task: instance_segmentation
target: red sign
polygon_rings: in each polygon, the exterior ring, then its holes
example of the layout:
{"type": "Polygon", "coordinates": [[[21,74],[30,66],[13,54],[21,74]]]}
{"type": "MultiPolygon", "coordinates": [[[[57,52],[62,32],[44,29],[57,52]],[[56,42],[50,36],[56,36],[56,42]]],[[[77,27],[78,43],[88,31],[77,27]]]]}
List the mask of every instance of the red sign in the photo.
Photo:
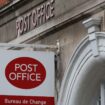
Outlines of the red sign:
{"type": "Polygon", "coordinates": [[[29,89],[34,88],[42,84],[45,79],[46,75],[46,71],[43,65],[37,60],[32,58],[26,57],[19,57],[21,58],[17,58],[13,60],[7,65],[5,73],[7,80],[13,85],[19,88],[25,89],[29,89]]]}
{"type": "Polygon", "coordinates": [[[9,0],[0,0],[0,7],[2,7],[9,3],[11,1],[9,0]]]}
{"type": "Polygon", "coordinates": [[[54,101],[54,97],[42,97],[28,96],[0,96],[0,104],[3,105],[55,105],[54,101]]]}
{"type": "Polygon", "coordinates": [[[55,85],[55,79],[54,60],[54,53],[52,52],[34,51],[20,51],[4,50],[0,50],[0,58],[3,60],[0,60],[0,105],[55,105],[54,103],[55,85]]]}

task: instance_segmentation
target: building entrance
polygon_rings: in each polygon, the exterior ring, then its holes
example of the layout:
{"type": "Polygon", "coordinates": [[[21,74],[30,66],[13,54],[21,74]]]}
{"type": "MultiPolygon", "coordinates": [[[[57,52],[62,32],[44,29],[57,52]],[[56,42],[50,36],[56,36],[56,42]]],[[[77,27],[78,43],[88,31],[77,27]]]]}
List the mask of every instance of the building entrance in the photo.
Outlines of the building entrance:
{"type": "Polygon", "coordinates": [[[59,98],[58,105],[95,105],[105,105],[105,86],[101,85],[101,91],[100,90],[100,84],[102,84],[102,80],[103,82],[105,79],[105,33],[101,32],[97,33],[93,33],[91,36],[87,36],[77,48],[73,55],[71,59],[68,67],[64,77],[61,89],[60,97],[59,98]],[[100,91],[101,93],[101,98],[99,98],[100,94],[100,91]]]}

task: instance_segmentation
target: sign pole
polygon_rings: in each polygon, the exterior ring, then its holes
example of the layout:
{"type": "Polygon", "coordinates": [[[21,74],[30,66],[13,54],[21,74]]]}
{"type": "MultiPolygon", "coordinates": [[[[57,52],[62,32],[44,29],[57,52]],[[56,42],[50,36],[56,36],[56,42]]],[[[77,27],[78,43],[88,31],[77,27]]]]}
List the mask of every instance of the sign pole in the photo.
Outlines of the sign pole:
{"type": "Polygon", "coordinates": [[[38,48],[43,49],[57,49],[57,45],[50,45],[36,44],[37,45],[33,44],[22,44],[8,43],[0,43],[0,47],[22,47],[20,48],[27,47],[37,48],[36,49],[38,48]]]}

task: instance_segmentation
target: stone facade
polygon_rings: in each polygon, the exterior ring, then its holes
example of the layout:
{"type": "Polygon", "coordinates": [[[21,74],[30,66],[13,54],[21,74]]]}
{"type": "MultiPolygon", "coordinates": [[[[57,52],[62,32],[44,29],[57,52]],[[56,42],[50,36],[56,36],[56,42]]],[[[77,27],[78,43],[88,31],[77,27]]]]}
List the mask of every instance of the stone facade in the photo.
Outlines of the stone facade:
{"type": "MultiPolygon", "coordinates": [[[[60,45],[60,50],[59,61],[60,65],[57,76],[58,84],[58,92],[64,75],[64,73],[68,65],[68,63],[74,51],[83,38],[87,35],[87,31],[83,24],[81,23],[85,20],[92,17],[93,18],[100,18],[101,20],[100,30],[104,31],[105,29],[105,14],[104,10],[105,0],[61,0],[54,0],[54,4],[53,2],[54,12],[54,16],[50,19],[44,23],[37,27],[19,36],[17,35],[16,22],[19,17],[24,16],[28,13],[30,13],[33,9],[38,7],[42,4],[46,2],[47,1],[41,0],[30,0],[30,2],[23,4],[15,4],[16,6],[13,5],[13,6],[8,7],[8,11],[7,9],[3,10],[3,8],[0,12],[0,42],[17,43],[27,43],[34,44],[38,43],[39,44],[56,45],[57,41],[59,41],[60,45]]],[[[53,1],[53,0],[48,0],[51,2],[53,1]]]]}

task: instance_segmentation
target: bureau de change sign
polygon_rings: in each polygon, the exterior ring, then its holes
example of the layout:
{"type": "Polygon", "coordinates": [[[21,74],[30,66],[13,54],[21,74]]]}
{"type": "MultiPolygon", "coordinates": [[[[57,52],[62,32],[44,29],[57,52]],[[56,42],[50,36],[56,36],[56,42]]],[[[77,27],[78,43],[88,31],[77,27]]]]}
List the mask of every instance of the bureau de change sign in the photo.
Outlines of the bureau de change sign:
{"type": "Polygon", "coordinates": [[[0,50],[0,104],[3,105],[54,105],[54,65],[54,54],[53,52],[49,52],[29,51],[22,51],[0,50]]]}

